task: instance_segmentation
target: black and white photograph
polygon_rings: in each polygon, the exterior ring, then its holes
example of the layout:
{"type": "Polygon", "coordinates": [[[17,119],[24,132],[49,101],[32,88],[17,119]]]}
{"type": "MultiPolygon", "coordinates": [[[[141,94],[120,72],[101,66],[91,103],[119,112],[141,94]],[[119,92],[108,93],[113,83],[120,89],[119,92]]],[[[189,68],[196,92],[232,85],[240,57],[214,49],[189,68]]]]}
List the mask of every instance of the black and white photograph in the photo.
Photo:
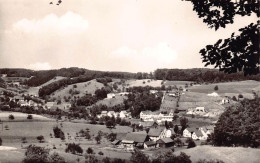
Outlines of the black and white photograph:
{"type": "Polygon", "coordinates": [[[260,0],[255,0],[0,0],[0,163],[260,163],[260,0]]]}

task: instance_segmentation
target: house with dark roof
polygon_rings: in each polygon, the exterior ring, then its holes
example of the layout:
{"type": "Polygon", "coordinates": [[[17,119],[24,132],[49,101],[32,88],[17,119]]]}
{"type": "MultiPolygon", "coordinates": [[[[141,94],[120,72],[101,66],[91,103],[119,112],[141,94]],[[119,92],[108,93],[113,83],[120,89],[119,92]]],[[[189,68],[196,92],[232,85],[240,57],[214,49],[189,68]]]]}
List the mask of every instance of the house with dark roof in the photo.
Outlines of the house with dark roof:
{"type": "Polygon", "coordinates": [[[143,148],[144,144],[144,142],[148,141],[149,139],[147,133],[144,131],[140,131],[142,132],[135,132],[127,133],[127,135],[123,139],[121,143],[122,143],[124,147],[128,148],[130,147],[134,147],[143,148]]]}
{"type": "Polygon", "coordinates": [[[166,137],[166,133],[167,129],[164,127],[159,127],[155,128],[150,128],[149,132],[148,133],[149,139],[153,141],[156,141],[160,139],[160,138],[164,138],[166,137]]]}
{"type": "Polygon", "coordinates": [[[156,141],[156,143],[157,143],[159,147],[170,147],[174,145],[174,141],[170,138],[163,138],[156,141]]]}
{"type": "Polygon", "coordinates": [[[139,126],[143,126],[144,129],[149,128],[154,126],[155,127],[159,125],[155,122],[151,121],[146,121],[144,122],[139,122],[139,126]]]}
{"type": "Polygon", "coordinates": [[[158,147],[158,144],[154,141],[148,141],[144,143],[144,147],[145,149],[150,148],[154,148],[158,147]]]}

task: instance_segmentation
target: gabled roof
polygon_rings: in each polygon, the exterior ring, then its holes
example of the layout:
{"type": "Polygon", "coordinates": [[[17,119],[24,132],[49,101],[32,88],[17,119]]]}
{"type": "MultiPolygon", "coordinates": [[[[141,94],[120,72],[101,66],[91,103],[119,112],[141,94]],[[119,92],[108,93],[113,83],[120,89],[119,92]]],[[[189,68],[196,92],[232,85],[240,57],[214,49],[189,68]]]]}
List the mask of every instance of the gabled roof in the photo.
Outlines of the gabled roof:
{"type": "Polygon", "coordinates": [[[125,111],[121,111],[120,114],[123,113],[123,114],[127,114],[127,112],[125,111]]]}
{"type": "Polygon", "coordinates": [[[158,144],[154,141],[148,141],[144,143],[148,146],[150,146],[158,144]]]}
{"type": "Polygon", "coordinates": [[[190,132],[194,132],[198,129],[190,127],[185,129],[188,130],[190,132]]]}
{"type": "Polygon", "coordinates": [[[127,133],[117,133],[116,138],[118,140],[122,140],[126,137],[127,133]]]}
{"type": "Polygon", "coordinates": [[[145,141],[147,137],[147,133],[144,131],[140,132],[136,132],[128,133],[124,139],[122,140],[127,140],[131,141],[131,140],[137,143],[141,143],[145,142],[145,141]]]}
{"type": "Polygon", "coordinates": [[[195,133],[197,137],[203,136],[202,132],[199,130],[195,130],[194,133],[195,133]]]}
{"type": "Polygon", "coordinates": [[[146,121],[144,122],[140,122],[139,126],[140,125],[142,125],[144,127],[149,127],[154,126],[152,125],[156,122],[152,121],[146,121]]]}
{"type": "Polygon", "coordinates": [[[159,139],[161,140],[165,143],[172,143],[173,141],[171,138],[167,137],[165,138],[159,139]]]}
{"type": "Polygon", "coordinates": [[[106,114],[108,112],[106,111],[101,111],[101,114],[106,114]]]}
{"type": "Polygon", "coordinates": [[[121,140],[115,140],[111,143],[114,145],[118,144],[120,141],[121,140]]]}
{"type": "Polygon", "coordinates": [[[158,136],[156,137],[160,136],[161,132],[162,134],[163,128],[151,128],[148,133],[148,136],[158,136]]]}

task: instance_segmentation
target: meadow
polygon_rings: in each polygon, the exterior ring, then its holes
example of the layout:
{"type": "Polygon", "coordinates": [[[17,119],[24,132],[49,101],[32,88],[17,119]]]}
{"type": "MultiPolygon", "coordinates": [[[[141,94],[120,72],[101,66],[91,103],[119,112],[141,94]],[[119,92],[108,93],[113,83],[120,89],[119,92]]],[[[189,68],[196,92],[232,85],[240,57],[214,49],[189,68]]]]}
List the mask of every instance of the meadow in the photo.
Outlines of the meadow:
{"type": "Polygon", "coordinates": [[[227,163],[255,163],[259,162],[260,158],[260,150],[258,149],[249,148],[237,147],[223,147],[205,146],[196,146],[198,147],[188,149],[184,149],[176,152],[177,156],[180,152],[184,152],[191,157],[192,162],[195,162],[199,160],[200,159],[218,159],[223,161],[227,163]]]}

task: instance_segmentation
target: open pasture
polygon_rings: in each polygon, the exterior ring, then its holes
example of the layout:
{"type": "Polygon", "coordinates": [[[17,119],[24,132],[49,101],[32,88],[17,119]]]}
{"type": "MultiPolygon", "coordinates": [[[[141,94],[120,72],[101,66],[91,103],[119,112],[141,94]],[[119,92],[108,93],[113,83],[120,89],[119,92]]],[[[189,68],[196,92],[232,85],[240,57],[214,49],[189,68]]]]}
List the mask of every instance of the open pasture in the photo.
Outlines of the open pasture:
{"type": "Polygon", "coordinates": [[[194,82],[192,81],[167,81],[163,84],[166,86],[174,86],[172,85],[181,86],[185,86],[186,84],[191,85],[189,84],[194,82]]]}
{"type": "Polygon", "coordinates": [[[195,162],[199,160],[200,159],[218,159],[223,161],[227,163],[255,163],[259,162],[260,158],[260,150],[258,149],[249,148],[237,147],[222,147],[204,146],[196,146],[198,147],[188,149],[184,149],[176,152],[176,156],[180,154],[180,152],[184,152],[191,157],[192,162],[195,162]]]}
{"type": "Polygon", "coordinates": [[[136,87],[140,86],[144,87],[146,86],[157,87],[161,87],[162,80],[145,79],[144,79],[140,80],[127,80],[126,83],[127,87],[136,87]]]}
{"type": "Polygon", "coordinates": [[[252,93],[252,90],[260,85],[260,82],[251,80],[245,80],[247,81],[229,82],[221,83],[217,83],[205,85],[196,85],[188,88],[190,92],[208,93],[216,92],[219,94],[230,93],[240,94],[247,93],[252,93]],[[217,84],[219,90],[215,91],[214,88],[217,84]]]}
{"type": "Polygon", "coordinates": [[[51,97],[56,97],[54,98],[61,97],[63,99],[64,96],[68,96],[67,97],[71,95],[69,92],[71,90],[76,91],[80,91],[78,92],[80,93],[75,95],[80,97],[84,96],[86,93],[90,94],[94,94],[97,89],[101,89],[104,85],[105,84],[100,83],[95,80],[91,80],[91,81],[79,83],[74,84],[70,85],[67,86],[56,91],[51,94],[51,97]]]}
{"type": "Polygon", "coordinates": [[[126,100],[127,98],[127,96],[124,96],[116,95],[115,98],[106,98],[97,102],[96,105],[105,105],[109,107],[112,107],[116,105],[123,104],[125,98],[126,100]]]}
{"type": "MultiPolygon", "coordinates": [[[[9,115],[13,115],[14,116],[14,120],[10,120],[13,121],[25,121],[27,120],[27,116],[30,115],[25,113],[17,112],[1,112],[0,110],[0,118],[2,121],[6,121],[8,120],[9,122],[9,115]]],[[[32,115],[33,119],[31,120],[46,121],[52,121],[52,119],[45,117],[41,115],[33,114],[30,114],[31,115],[32,115]]]]}

